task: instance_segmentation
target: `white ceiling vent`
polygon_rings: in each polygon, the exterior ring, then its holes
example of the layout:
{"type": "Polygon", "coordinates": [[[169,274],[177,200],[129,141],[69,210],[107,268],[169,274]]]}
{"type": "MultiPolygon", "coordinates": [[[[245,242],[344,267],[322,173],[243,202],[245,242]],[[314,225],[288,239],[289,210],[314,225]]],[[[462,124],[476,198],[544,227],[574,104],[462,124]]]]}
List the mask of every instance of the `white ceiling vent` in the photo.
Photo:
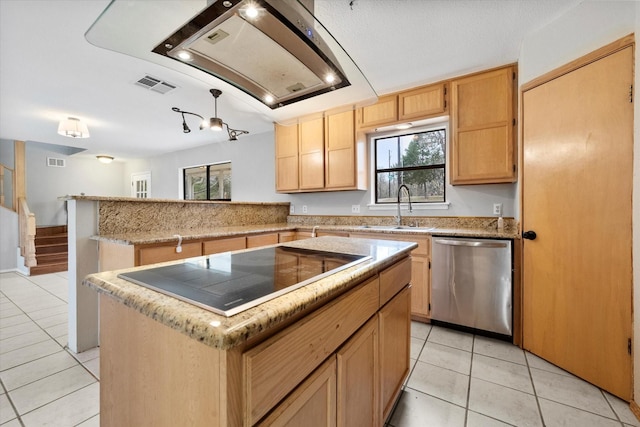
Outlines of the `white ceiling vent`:
{"type": "Polygon", "coordinates": [[[161,94],[165,94],[170,91],[178,87],[165,81],[158,79],[148,75],[145,76],[136,81],[135,85],[148,89],[161,94]]]}
{"type": "Polygon", "coordinates": [[[65,167],[66,165],[65,159],[55,158],[51,157],[47,157],[47,166],[52,167],[65,167]]]}

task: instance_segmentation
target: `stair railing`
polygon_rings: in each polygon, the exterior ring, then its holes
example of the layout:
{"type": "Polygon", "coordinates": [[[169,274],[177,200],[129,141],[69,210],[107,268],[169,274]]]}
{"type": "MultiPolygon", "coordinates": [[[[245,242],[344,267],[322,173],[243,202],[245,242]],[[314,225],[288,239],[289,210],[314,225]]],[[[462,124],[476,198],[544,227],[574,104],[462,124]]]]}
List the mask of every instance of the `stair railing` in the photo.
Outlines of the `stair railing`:
{"type": "Polygon", "coordinates": [[[29,209],[25,198],[19,198],[18,201],[19,231],[20,237],[20,255],[24,258],[26,267],[33,267],[37,265],[35,244],[36,226],[36,221],[35,216],[29,209]]]}

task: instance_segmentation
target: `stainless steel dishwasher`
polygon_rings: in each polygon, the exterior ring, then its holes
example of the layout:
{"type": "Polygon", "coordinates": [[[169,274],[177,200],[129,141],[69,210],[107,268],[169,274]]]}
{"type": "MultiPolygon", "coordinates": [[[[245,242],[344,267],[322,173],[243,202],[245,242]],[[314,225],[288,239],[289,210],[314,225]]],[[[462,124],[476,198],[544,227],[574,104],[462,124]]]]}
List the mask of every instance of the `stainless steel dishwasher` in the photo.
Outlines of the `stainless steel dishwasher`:
{"type": "Polygon", "coordinates": [[[435,324],[439,321],[502,335],[512,337],[513,303],[512,240],[455,238],[433,236],[432,241],[432,277],[431,300],[431,317],[435,324]]]}

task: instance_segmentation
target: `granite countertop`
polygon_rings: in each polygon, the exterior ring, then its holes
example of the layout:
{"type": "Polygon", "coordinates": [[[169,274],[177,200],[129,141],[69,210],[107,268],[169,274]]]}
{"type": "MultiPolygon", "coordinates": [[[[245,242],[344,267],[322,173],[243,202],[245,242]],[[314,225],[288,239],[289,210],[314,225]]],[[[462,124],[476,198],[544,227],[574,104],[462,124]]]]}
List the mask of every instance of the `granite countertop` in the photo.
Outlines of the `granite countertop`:
{"type": "MultiPolygon", "coordinates": [[[[371,259],[326,277],[233,316],[225,317],[117,277],[119,273],[151,268],[147,266],[88,275],[82,283],[100,293],[106,294],[123,304],[180,332],[209,346],[225,350],[237,346],[265,330],[275,326],[319,303],[326,303],[335,296],[376,274],[405,256],[416,247],[417,243],[382,240],[360,239],[327,236],[314,239],[308,239],[286,243],[281,246],[339,252],[363,255],[371,255],[371,259]]],[[[153,265],[155,266],[183,263],[183,260],[153,265]]]]}
{"type": "Polygon", "coordinates": [[[178,238],[175,235],[179,235],[184,241],[200,239],[209,239],[230,237],[255,233],[261,233],[291,231],[296,230],[297,226],[284,223],[279,223],[275,224],[268,224],[237,226],[226,226],[204,229],[179,229],[168,231],[161,231],[98,235],[92,236],[91,239],[131,245],[147,244],[171,242],[177,242],[178,238]]]}
{"type": "MultiPolygon", "coordinates": [[[[92,240],[99,240],[131,245],[136,245],[173,242],[177,241],[176,235],[182,236],[183,241],[202,239],[210,239],[230,237],[255,233],[262,233],[292,231],[298,230],[311,231],[315,228],[311,226],[282,223],[267,224],[240,226],[231,226],[217,227],[213,229],[192,229],[135,233],[110,234],[92,236],[92,240]]],[[[397,229],[392,226],[373,227],[350,225],[317,225],[315,231],[361,233],[372,233],[406,235],[424,235],[491,238],[516,239],[520,237],[516,231],[501,231],[478,228],[450,228],[428,227],[409,227],[397,229]]]]}

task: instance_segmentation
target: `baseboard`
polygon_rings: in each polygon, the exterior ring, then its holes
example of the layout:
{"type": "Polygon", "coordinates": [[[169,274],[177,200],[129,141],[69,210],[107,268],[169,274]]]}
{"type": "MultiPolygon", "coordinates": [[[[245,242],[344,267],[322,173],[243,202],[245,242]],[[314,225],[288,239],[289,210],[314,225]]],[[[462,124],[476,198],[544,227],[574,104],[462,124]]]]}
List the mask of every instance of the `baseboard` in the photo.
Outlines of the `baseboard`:
{"type": "Polygon", "coordinates": [[[640,421],[640,406],[633,400],[631,400],[630,405],[630,409],[637,419],[640,421]]]}
{"type": "Polygon", "coordinates": [[[0,270],[0,274],[1,273],[18,272],[17,268],[9,268],[11,269],[6,269],[0,270]]]}

